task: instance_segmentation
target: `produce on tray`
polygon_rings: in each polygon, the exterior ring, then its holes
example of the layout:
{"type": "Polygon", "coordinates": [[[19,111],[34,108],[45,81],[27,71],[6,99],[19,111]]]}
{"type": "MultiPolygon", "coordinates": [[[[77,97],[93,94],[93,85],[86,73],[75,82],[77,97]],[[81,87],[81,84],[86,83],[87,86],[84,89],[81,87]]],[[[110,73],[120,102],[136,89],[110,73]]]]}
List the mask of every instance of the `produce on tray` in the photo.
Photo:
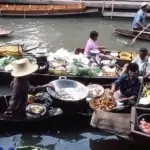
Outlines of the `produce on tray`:
{"type": "Polygon", "coordinates": [[[147,134],[150,134],[150,122],[148,122],[143,119],[140,121],[140,125],[139,126],[143,131],[144,132],[147,134]]]}
{"type": "Polygon", "coordinates": [[[90,107],[95,110],[112,111],[115,107],[116,109],[117,104],[114,99],[112,95],[110,93],[110,89],[105,89],[105,91],[103,95],[99,97],[92,99],[89,103],[90,107]]]}
{"type": "Polygon", "coordinates": [[[44,106],[37,104],[31,104],[29,105],[28,106],[27,111],[28,111],[35,114],[41,114],[44,110],[44,106]],[[29,107],[29,111],[28,109],[29,107]]]}
{"type": "Polygon", "coordinates": [[[95,97],[100,96],[104,93],[104,89],[101,85],[95,84],[89,84],[91,85],[87,85],[89,86],[87,87],[89,91],[88,97],[94,98],[95,97]]]}
{"type": "Polygon", "coordinates": [[[127,52],[122,52],[119,54],[120,58],[120,59],[127,60],[131,60],[131,55],[132,57],[131,53],[127,52]]]}
{"type": "Polygon", "coordinates": [[[143,89],[143,91],[139,100],[139,104],[146,105],[150,104],[150,88],[149,84],[146,84],[143,89]]]}
{"type": "Polygon", "coordinates": [[[137,55],[135,52],[132,52],[132,59],[134,59],[137,55]]]}

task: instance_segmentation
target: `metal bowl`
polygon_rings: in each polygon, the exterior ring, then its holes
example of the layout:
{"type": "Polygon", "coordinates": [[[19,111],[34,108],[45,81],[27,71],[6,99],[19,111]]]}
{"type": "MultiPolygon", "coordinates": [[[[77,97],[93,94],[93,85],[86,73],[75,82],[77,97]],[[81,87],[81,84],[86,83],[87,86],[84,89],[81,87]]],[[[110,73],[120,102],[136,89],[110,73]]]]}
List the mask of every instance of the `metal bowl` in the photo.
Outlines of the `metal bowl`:
{"type": "Polygon", "coordinates": [[[44,105],[36,103],[31,103],[33,104],[29,104],[26,108],[26,112],[30,114],[31,115],[38,116],[42,116],[46,114],[46,107],[44,105]],[[34,107],[39,107],[37,108],[42,110],[40,111],[36,111],[38,112],[34,111],[33,110],[34,107]]]}
{"type": "Polygon", "coordinates": [[[78,101],[82,100],[86,98],[88,94],[88,89],[82,84],[76,81],[67,79],[65,77],[64,80],[61,76],[58,80],[55,80],[49,83],[51,84],[55,87],[55,91],[54,91],[50,88],[48,86],[47,90],[50,95],[56,99],[58,99],[62,101],[69,101],[71,102],[78,101]],[[71,98],[69,99],[70,98],[65,98],[61,97],[59,93],[60,93],[61,90],[63,90],[70,95],[71,98]]]}

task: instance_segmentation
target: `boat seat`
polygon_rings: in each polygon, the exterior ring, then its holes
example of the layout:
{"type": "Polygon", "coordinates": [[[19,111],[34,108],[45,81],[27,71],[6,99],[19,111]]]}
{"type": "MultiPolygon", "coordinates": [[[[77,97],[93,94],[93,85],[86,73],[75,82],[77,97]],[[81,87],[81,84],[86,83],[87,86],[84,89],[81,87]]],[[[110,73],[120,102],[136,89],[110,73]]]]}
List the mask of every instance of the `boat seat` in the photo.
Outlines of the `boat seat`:
{"type": "Polygon", "coordinates": [[[15,10],[18,11],[23,11],[24,10],[24,6],[22,5],[16,5],[15,10]]]}
{"type": "Polygon", "coordinates": [[[46,11],[46,5],[39,5],[38,8],[39,11],[46,11]]]}
{"type": "MultiPolygon", "coordinates": [[[[132,30],[132,32],[136,32],[139,33],[143,30],[140,31],[136,30],[132,30]]],[[[150,34],[150,32],[143,32],[143,34],[150,34]]]]}

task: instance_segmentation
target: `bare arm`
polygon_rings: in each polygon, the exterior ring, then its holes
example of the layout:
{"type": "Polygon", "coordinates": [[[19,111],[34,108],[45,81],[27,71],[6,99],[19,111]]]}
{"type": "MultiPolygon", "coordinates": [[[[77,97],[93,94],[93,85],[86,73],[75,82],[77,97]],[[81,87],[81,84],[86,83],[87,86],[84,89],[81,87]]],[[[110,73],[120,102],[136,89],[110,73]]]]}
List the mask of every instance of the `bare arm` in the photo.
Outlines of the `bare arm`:
{"type": "Polygon", "coordinates": [[[55,90],[54,86],[50,84],[44,84],[46,85],[36,86],[36,87],[29,85],[29,94],[35,94],[44,90],[48,87],[53,88],[51,89],[55,90]]]}
{"type": "Polygon", "coordinates": [[[137,23],[138,27],[139,27],[143,29],[144,29],[144,26],[139,22],[137,23]]]}
{"type": "Polygon", "coordinates": [[[125,64],[123,67],[121,73],[120,71],[120,76],[121,76],[127,72],[127,68],[129,64],[125,64]]]}
{"type": "Polygon", "coordinates": [[[134,96],[132,96],[125,98],[121,98],[120,101],[133,100],[137,97],[133,95],[134,96]]]}
{"type": "Polygon", "coordinates": [[[111,87],[111,93],[113,94],[115,92],[116,88],[116,84],[114,82],[111,87]]]}

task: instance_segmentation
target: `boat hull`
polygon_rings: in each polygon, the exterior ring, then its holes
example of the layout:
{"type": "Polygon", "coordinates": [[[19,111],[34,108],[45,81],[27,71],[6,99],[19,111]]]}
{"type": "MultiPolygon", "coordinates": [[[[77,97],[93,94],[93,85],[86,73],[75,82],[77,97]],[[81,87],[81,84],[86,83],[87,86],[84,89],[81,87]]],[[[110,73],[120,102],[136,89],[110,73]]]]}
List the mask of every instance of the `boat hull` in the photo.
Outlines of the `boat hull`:
{"type": "Polygon", "coordinates": [[[99,12],[98,9],[94,8],[85,8],[87,7],[83,4],[74,4],[66,5],[68,4],[60,5],[20,5],[0,4],[0,8],[1,8],[0,12],[0,16],[11,17],[11,16],[14,17],[51,17],[68,16],[74,16],[79,15],[79,16],[91,14],[95,14],[99,12]]]}
{"type": "Polygon", "coordinates": [[[14,3],[17,4],[49,4],[52,2],[49,0],[35,0],[37,1],[33,0],[0,0],[1,3],[14,4],[14,3]]]}
{"type": "MultiPolygon", "coordinates": [[[[132,38],[136,37],[136,35],[140,32],[135,33],[134,34],[132,30],[120,29],[116,29],[115,28],[114,33],[124,36],[132,38]]],[[[138,39],[150,41],[150,32],[145,32],[139,36],[138,39]]]]}

